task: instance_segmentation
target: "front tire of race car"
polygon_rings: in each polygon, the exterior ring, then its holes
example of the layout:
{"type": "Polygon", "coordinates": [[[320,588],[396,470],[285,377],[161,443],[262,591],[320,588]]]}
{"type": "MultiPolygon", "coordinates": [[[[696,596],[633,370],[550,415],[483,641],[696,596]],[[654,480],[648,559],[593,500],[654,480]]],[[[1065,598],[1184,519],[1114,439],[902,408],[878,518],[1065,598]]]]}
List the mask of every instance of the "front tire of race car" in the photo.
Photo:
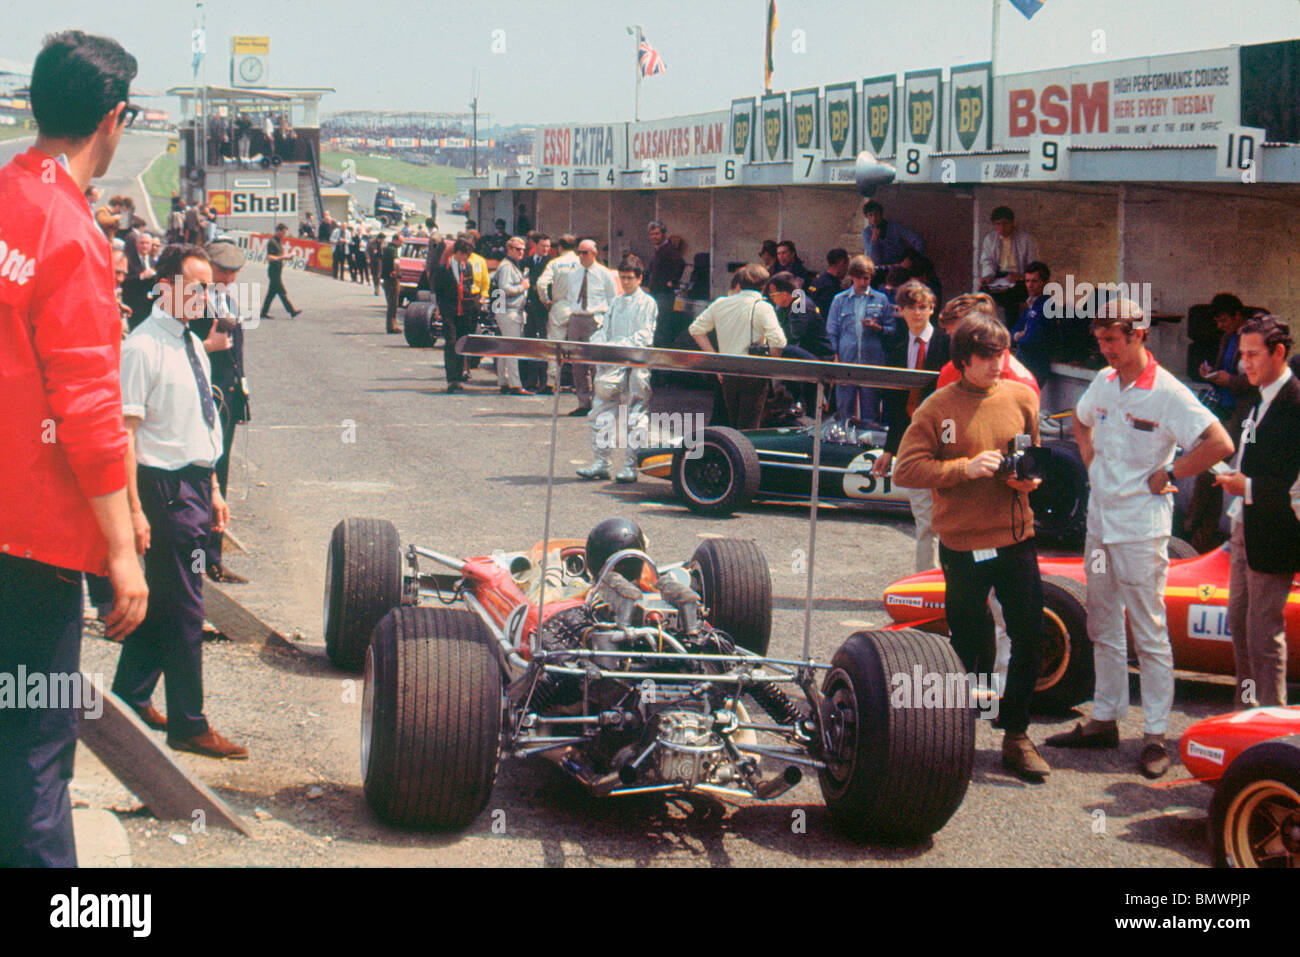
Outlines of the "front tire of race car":
{"type": "Polygon", "coordinates": [[[427,348],[434,345],[433,318],[434,306],[433,302],[417,300],[408,304],[403,313],[403,333],[408,346],[415,348],[427,348]]]}
{"type": "Polygon", "coordinates": [[[1198,557],[1201,555],[1190,542],[1172,535],[1167,541],[1167,556],[1170,562],[1174,561],[1198,557]]]}
{"type": "Polygon", "coordinates": [[[758,490],[761,466],[754,446],[744,434],[734,429],[723,427],[706,428],[697,450],[679,449],[673,455],[671,476],[674,493],[691,511],[708,516],[727,516],[749,504],[758,490]]]}
{"type": "Polygon", "coordinates": [[[491,636],[477,617],[465,609],[404,607],[394,609],[377,624],[366,657],[362,718],[362,774],[367,801],[378,816],[393,826],[447,830],[464,829],[483,810],[490,796],[498,764],[502,711],[501,674],[491,636]]]}
{"type": "Polygon", "coordinates": [[[1235,759],[1221,778],[1210,806],[1210,826],[1215,867],[1300,867],[1300,735],[1263,742],[1248,749],[1235,759]]]}
{"type": "Polygon", "coordinates": [[[766,655],[770,640],[772,619],[771,574],[765,557],[754,541],[721,538],[704,540],[692,555],[692,564],[697,571],[692,577],[708,614],[707,619],[712,626],[727,633],[736,644],[760,655],[766,655]]]}
{"type": "Polygon", "coordinates": [[[964,682],[965,669],[947,641],[924,631],[907,630],[855,632],[835,653],[823,685],[822,717],[829,735],[830,749],[824,756],[828,767],[818,774],[832,824],[853,840],[903,844],[917,844],[942,828],[963,801],[973,769],[976,713],[964,682]],[[912,689],[910,685],[917,675],[936,675],[944,683],[937,701],[925,694],[925,687],[912,689]],[[947,675],[963,675],[963,681],[948,681],[947,675]]]}
{"type": "Polygon", "coordinates": [[[1092,696],[1095,680],[1093,649],[1087,632],[1086,589],[1082,583],[1063,576],[1045,576],[1043,580],[1044,643],[1042,663],[1031,704],[1034,711],[1045,714],[1063,714],[1092,696]]]}
{"type": "Polygon", "coordinates": [[[327,553],[323,629],[328,657],[335,667],[356,673],[362,669],[371,634],[377,622],[391,609],[400,605],[402,581],[401,545],[397,530],[391,522],[367,518],[350,518],[338,523],[333,531],[327,553]]]}

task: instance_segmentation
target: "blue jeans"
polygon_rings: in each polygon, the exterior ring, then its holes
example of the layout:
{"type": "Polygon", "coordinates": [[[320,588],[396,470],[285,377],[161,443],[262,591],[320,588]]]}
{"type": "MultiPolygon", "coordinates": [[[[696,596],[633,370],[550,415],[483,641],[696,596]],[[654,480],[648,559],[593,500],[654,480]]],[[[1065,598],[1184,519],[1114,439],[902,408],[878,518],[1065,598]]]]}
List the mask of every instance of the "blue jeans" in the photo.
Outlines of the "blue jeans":
{"type": "MultiPolygon", "coordinates": [[[[0,707],[0,867],[77,867],[77,863],[68,786],[72,777],[79,717],[71,702],[61,702],[68,707],[0,707]]],[[[82,573],[8,555],[0,555],[0,674],[17,684],[19,674],[69,675],[79,671],[82,605],[82,573]]],[[[25,702],[27,686],[14,688],[25,702]]]]}

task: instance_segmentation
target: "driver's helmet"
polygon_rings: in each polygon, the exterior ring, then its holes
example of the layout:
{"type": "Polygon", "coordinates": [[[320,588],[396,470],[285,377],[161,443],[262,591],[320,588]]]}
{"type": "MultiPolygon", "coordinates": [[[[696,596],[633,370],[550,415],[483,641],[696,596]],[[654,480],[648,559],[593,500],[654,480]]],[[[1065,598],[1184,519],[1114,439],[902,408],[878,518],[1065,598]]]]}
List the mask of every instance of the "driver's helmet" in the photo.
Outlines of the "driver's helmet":
{"type": "MultiPolygon", "coordinates": [[[[618,551],[629,549],[646,550],[647,546],[645,536],[635,521],[626,518],[611,517],[600,522],[590,531],[586,544],[586,563],[593,581],[602,571],[606,561],[618,551]]],[[[641,559],[629,556],[616,564],[613,569],[633,583],[639,579],[643,563],[641,559]]]]}

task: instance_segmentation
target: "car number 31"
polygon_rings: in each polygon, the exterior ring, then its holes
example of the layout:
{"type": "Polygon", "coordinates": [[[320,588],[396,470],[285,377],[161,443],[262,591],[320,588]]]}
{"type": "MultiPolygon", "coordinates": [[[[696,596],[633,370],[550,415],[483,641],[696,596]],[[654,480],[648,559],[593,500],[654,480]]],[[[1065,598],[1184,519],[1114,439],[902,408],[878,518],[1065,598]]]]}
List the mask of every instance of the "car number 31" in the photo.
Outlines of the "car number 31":
{"type": "Polygon", "coordinates": [[[865,452],[855,457],[846,467],[843,482],[844,493],[846,497],[854,499],[865,499],[881,495],[889,495],[892,490],[892,481],[889,475],[877,478],[872,472],[876,457],[874,452],[865,452]]]}

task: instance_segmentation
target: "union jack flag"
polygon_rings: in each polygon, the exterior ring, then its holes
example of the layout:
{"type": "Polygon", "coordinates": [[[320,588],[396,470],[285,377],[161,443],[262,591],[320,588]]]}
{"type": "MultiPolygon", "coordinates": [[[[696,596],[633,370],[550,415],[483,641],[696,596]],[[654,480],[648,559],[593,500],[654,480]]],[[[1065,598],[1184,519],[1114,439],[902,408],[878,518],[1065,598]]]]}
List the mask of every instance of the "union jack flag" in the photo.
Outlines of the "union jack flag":
{"type": "Polygon", "coordinates": [[[665,72],[666,67],[662,58],[658,52],[648,44],[642,34],[639,39],[639,66],[642,76],[647,76],[665,72]]]}

